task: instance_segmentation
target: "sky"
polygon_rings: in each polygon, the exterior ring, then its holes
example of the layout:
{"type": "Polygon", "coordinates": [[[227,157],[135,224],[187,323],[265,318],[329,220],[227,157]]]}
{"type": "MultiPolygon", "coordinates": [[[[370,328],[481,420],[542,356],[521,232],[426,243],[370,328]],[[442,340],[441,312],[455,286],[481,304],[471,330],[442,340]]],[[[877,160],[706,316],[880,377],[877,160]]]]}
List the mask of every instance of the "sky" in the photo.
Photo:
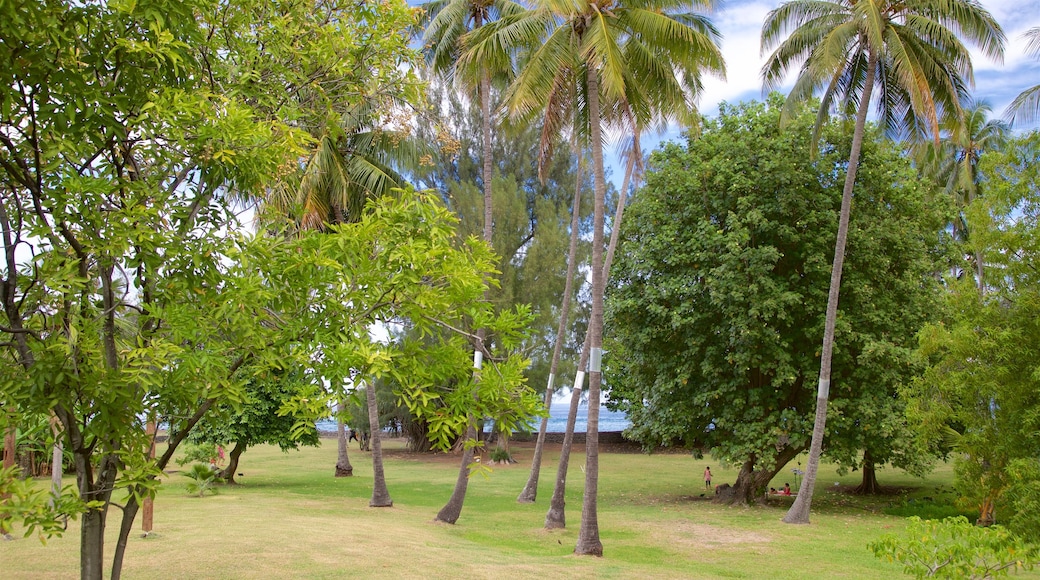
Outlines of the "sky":
{"type": "MultiPolygon", "coordinates": [[[[723,101],[734,103],[763,97],[760,73],[766,57],[760,54],[761,27],[767,13],[781,4],[780,0],[719,0],[722,6],[710,17],[723,36],[722,48],[727,70],[726,79],[705,78],[705,90],[697,106],[704,115],[713,116],[717,113],[719,103],[723,101]]],[[[1040,60],[1025,53],[1026,41],[1021,37],[1028,29],[1040,26],[1040,0],[981,0],[981,4],[989,11],[1003,28],[1007,39],[1003,63],[994,62],[974,51],[973,62],[975,74],[975,98],[989,101],[995,116],[1001,116],[1009,103],[1026,88],[1040,84],[1040,60]]],[[[676,139],[681,135],[679,129],[673,129],[657,139],[644,139],[644,146],[648,150],[653,148],[659,140],[676,139]]],[[[793,74],[781,90],[785,92],[794,82],[793,74]]]]}

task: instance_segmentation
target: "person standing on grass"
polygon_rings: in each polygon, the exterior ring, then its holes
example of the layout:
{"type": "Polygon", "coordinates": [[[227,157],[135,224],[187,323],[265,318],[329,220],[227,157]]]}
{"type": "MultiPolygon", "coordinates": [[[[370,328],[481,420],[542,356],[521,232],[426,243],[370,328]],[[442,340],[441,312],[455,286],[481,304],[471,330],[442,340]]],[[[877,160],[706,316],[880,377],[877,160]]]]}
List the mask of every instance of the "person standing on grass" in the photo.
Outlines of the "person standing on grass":
{"type": "Polygon", "coordinates": [[[706,491],[711,489],[712,474],[710,470],[710,466],[707,466],[704,472],[705,487],[706,491]]]}

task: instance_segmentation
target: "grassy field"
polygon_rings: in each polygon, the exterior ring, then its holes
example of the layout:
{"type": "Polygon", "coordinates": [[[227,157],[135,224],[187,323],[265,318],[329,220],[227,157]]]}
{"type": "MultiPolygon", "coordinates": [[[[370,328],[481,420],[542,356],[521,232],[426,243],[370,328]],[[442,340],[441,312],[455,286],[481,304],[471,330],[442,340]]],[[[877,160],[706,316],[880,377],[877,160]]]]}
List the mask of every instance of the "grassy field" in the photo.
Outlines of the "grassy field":
{"type": "MultiPolygon", "coordinates": [[[[925,481],[891,468],[878,472],[882,484],[899,490],[884,496],[860,499],[845,492],[858,482],[858,472],[839,478],[829,464],[821,468],[812,525],[792,526],[779,522],[791,500],[777,497],[767,505],[749,508],[719,506],[708,501],[700,475],[711,464],[716,483],[733,482],[737,472],[706,459],[696,460],[687,454],[602,453],[598,520],[605,556],[599,559],[572,555],[580,520],[583,455],[572,455],[567,501],[568,528],[550,532],[542,529],[559,453],[558,445],[545,454],[537,504],[517,504],[515,499],[527,479],[532,448],[514,444],[515,465],[494,468],[489,477],[473,476],[460,521],[452,527],[432,520],[449,496],[459,467],[455,456],[407,454],[399,440],[387,442],[386,474],[394,508],[368,508],[371,491],[370,454],[352,450],[355,477],[334,479],[335,441],[324,440],[322,447],[284,454],[271,446],[251,449],[242,457],[240,486],[222,487],[218,495],[196,498],[185,493],[186,476],[170,473],[156,501],[154,534],[146,539],[135,533],[128,548],[124,578],[753,578],[876,578],[901,576],[900,566],[876,560],[865,545],[883,533],[902,532],[903,518],[883,513],[895,506],[912,513],[916,506],[944,501],[951,481],[950,467],[942,465],[925,481]]],[[[78,524],[71,521],[66,535],[43,544],[31,537],[0,543],[0,578],[72,578],[78,575],[78,524]]],[[[108,548],[113,546],[119,513],[110,515],[108,548]]],[[[774,481],[776,487],[795,481],[789,470],[774,481]]]]}

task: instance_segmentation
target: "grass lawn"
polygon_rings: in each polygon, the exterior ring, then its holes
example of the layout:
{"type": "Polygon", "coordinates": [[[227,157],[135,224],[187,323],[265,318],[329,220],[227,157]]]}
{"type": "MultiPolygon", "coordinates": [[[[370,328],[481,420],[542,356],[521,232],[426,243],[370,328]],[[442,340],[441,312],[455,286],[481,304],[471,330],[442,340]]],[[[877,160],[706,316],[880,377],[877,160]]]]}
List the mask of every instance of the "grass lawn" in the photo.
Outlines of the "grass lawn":
{"type": "MultiPolygon", "coordinates": [[[[567,498],[568,528],[549,532],[542,529],[560,449],[551,445],[544,457],[537,504],[518,504],[515,500],[528,477],[532,444],[514,444],[515,465],[494,468],[489,477],[472,477],[461,519],[455,526],[435,523],[432,518],[449,497],[459,467],[456,456],[407,454],[400,440],[386,441],[386,474],[394,508],[368,508],[371,491],[371,455],[351,449],[355,477],[334,479],[335,440],[323,440],[323,446],[285,454],[270,446],[247,450],[239,467],[241,486],[221,487],[218,495],[196,498],[185,493],[186,476],[173,472],[166,478],[156,501],[154,534],[148,538],[132,535],[124,570],[125,578],[590,578],[888,578],[901,576],[901,566],[876,560],[865,545],[883,533],[902,532],[903,520],[882,511],[901,504],[912,513],[916,500],[928,497],[940,502],[949,492],[951,469],[943,464],[925,481],[891,468],[878,471],[881,484],[902,490],[890,495],[862,499],[844,491],[858,482],[858,472],[839,478],[830,464],[821,467],[811,525],[793,526],[780,523],[791,498],[771,498],[769,505],[747,508],[715,505],[706,498],[701,473],[710,464],[717,483],[734,482],[737,470],[683,454],[602,453],[598,521],[605,555],[601,559],[572,555],[580,522],[583,454],[572,455],[567,498]]],[[[66,536],[41,543],[33,537],[0,543],[0,578],[72,578],[78,575],[78,522],[70,522],[66,536]]],[[[110,515],[107,547],[111,553],[120,515],[115,507],[110,515]]],[[[796,484],[788,468],[772,485],[796,484]]],[[[1035,572],[1016,577],[1040,578],[1035,572]]]]}

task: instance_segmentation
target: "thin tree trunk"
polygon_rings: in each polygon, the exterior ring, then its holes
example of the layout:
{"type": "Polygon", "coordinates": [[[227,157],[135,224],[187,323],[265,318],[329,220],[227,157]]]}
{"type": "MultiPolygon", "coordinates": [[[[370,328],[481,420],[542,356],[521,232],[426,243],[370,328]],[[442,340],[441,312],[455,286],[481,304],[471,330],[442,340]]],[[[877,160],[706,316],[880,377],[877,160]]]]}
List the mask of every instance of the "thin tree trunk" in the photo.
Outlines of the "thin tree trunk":
{"type": "Polygon", "coordinates": [[[877,55],[871,50],[868,60],[866,79],[857,114],[846,179],[844,185],[827,305],[821,361],[816,412],[808,462],[805,477],[797,498],[783,519],[784,523],[809,523],[811,504],[821,454],[827,414],[836,321],[840,287],[851,208],[853,189],[857,172],[877,63],[877,55]]]}
{"type": "Polygon", "coordinates": [[[342,419],[342,414],[345,410],[345,406],[341,400],[338,405],[337,426],[338,456],[337,462],[335,468],[335,477],[351,477],[353,473],[348,454],[348,440],[345,425],[342,419]]]}
{"type": "Polygon", "coordinates": [[[594,175],[594,216],[591,265],[592,271],[592,301],[589,328],[590,341],[589,378],[589,404],[587,421],[585,487],[583,497],[582,519],[575,554],[602,556],[603,548],[599,538],[598,517],[598,422],[600,401],[603,317],[605,285],[605,274],[603,266],[604,241],[605,185],[599,103],[599,82],[597,70],[590,66],[587,71],[588,92],[594,175]]]}
{"type": "MultiPolygon", "coordinates": [[[[546,517],[545,529],[565,528],[565,491],[567,474],[569,467],[569,459],[578,409],[585,376],[585,369],[589,359],[591,335],[587,332],[582,347],[576,376],[572,390],[572,394],[558,468],[554,491],[546,517]]],[[[641,151],[638,144],[638,133],[635,133],[634,154],[627,167],[625,179],[620,193],[612,227],[612,231],[603,266],[604,285],[608,278],[614,255],[618,244],[621,222],[626,204],[629,181],[634,174],[635,168],[641,165],[641,151]]]]}
{"type": "Polygon", "coordinates": [[[238,440],[228,455],[228,465],[220,472],[219,477],[231,485],[238,485],[234,479],[239,465],[241,456],[247,448],[246,444],[238,440]]]}
{"type": "MultiPolygon", "coordinates": [[[[484,213],[483,240],[493,249],[493,216],[492,189],[493,169],[491,144],[490,77],[489,73],[484,73],[480,81],[479,94],[482,117],[484,213]]],[[[436,520],[452,524],[456,523],[461,514],[468,485],[469,474],[474,452],[473,446],[477,441],[477,432],[474,426],[476,418],[468,415],[467,420],[466,441],[473,444],[466,444],[463,451],[458,477],[452,494],[448,502],[438,513],[436,520]]],[[[481,366],[483,343],[486,336],[486,329],[478,329],[474,360],[475,380],[479,380],[479,373],[481,366]]],[[[479,14],[474,23],[475,29],[483,25],[482,18],[479,14]]],[[[488,291],[485,289],[484,300],[488,300],[488,291]]]]}
{"type": "MultiPolygon", "coordinates": [[[[571,228],[565,286],[561,309],[544,401],[547,414],[551,408],[552,397],[554,393],[554,383],[566,331],[573,288],[573,281],[576,268],[576,258],[579,234],[581,189],[582,181],[582,164],[579,155],[576,173],[576,181],[570,226],[571,228]]],[[[516,501],[522,503],[533,503],[536,499],[544,444],[549,416],[545,416],[541,421],[528,481],[516,501]]],[[[572,149],[576,149],[576,143],[572,143],[572,149]]],[[[576,130],[572,139],[576,141],[576,130]]]]}
{"type": "Polygon", "coordinates": [[[125,552],[129,537],[138,508],[138,503],[132,495],[127,501],[122,511],[123,514],[115,552],[113,556],[113,562],[111,572],[111,580],[119,580],[124,560],[125,552]]]}
{"type": "MultiPolygon", "coordinates": [[[[5,431],[4,440],[3,458],[2,465],[5,470],[13,467],[15,463],[16,429],[13,419],[5,431]]],[[[6,518],[0,517],[0,535],[7,539],[11,539],[10,533],[11,529],[6,518]]],[[[5,493],[0,498],[0,502],[5,503],[9,501],[10,495],[5,493]]]]}
{"type": "Polygon", "coordinates": [[[366,396],[368,408],[370,425],[370,442],[372,451],[373,473],[373,492],[369,507],[391,507],[393,502],[386,486],[381,449],[381,435],[376,394],[376,381],[370,381],[366,387],[366,396]]]}
{"type": "MultiPolygon", "coordinates": [[[[153,527],[154,509],[154,498],[147,494],[142,501],[142,528],[145,536],[149,535],[152,531],[153,527]]],[[[146,436],[149,442],[149,449],[147,455],[150,461],[155,459],[155,438],[157,430],[157,425],[153,415],[150,415],[146,427],[146,436]]]]}

